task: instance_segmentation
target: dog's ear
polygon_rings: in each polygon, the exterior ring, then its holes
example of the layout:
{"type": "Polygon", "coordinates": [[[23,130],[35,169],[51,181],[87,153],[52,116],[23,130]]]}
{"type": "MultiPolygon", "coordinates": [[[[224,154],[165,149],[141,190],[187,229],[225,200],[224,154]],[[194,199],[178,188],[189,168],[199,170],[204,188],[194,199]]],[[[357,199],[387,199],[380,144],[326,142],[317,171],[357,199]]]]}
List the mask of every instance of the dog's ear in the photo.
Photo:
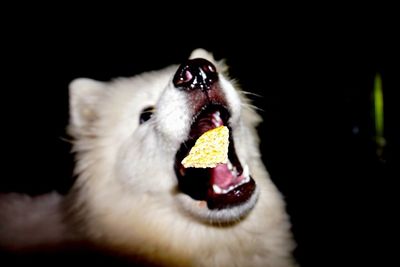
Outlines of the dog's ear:
{"type": "Polygon", "coordinates": [[[97,118],[97,107],[99,99],[104,93],[105,87],[104,83],[90,79],[86,78],[79,78],[72,81],[69,86],[70,127],[72,127],[75,129],[80,129],[89,125],[93,121],[97,118]]]}

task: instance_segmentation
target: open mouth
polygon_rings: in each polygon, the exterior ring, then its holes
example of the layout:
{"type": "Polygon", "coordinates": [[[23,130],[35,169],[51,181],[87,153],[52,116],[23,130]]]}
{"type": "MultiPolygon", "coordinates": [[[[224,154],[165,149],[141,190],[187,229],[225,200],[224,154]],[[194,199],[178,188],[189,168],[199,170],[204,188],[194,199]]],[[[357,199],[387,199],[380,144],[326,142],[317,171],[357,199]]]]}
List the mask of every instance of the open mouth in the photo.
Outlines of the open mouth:
{"type": "Polygon", "coordinates": [[[253,194],[256,186],[254,180],[250,177],[248,165],[242,166],[236,153],[232,132],[228,122],[230,117],[229,111],[224,105],[216,104],[210,104],[202,108],[202,110],[195,115],[188,138],[181,146],[176,155],[175,171],[178,178],[179,188],[181,191],[196,200],[206,201],[208,208],[214,210],[219,210],[226,209],[241,205],[247,202],[253,194]],[[229,138],[228,161],[226,164],[219,164],[214,168],[185,168],[180,162],[186,157],[198,138],[204,133],[210,130],[223,125],[228,127],[230,133],[229,138]]]}

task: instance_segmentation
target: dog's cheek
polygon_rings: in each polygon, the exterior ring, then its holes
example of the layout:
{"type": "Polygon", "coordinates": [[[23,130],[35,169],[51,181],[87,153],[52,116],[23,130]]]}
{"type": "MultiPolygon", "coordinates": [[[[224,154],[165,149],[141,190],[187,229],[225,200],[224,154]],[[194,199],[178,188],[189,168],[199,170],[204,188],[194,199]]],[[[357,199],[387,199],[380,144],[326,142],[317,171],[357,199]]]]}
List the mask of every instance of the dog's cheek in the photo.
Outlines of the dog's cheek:
{"type": "Polygon", "coordinates": [[[186,139],[190,128],[192,113],[188,105],[188,102],[186,94],[174,88],[167,88],[163,93],[158,102],[155,115],[156,128],[172,145],[178,146],[186,139]]]}
{"type": "Polygon", "coordinates": [[[232,127],[235,127],[238,122],[239,122],[240,118],[241,111],[242,105],[240,97],[237,91],[231,82],[227,81],[224,77],[220,75],[220,84],[225,96],[228,103],[231,114],[231,117],[230,122],[232,127]]]}

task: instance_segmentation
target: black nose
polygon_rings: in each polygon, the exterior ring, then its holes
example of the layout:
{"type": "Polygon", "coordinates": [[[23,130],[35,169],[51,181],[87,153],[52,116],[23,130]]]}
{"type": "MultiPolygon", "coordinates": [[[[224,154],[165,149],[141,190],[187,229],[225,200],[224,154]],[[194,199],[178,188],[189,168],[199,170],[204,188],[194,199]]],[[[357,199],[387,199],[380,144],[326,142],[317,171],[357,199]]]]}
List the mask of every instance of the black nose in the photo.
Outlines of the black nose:
{"type": "Polygon", "coordinates": [[[178,88],[190,90],[199,89],[203,91],[210,90],[212,84],[218,80],[218,74],[214,65],[210,62],[204,59],[200,58],[189,60],[181,65],[174,76],[173,81],[174,85],[178,88]]]}

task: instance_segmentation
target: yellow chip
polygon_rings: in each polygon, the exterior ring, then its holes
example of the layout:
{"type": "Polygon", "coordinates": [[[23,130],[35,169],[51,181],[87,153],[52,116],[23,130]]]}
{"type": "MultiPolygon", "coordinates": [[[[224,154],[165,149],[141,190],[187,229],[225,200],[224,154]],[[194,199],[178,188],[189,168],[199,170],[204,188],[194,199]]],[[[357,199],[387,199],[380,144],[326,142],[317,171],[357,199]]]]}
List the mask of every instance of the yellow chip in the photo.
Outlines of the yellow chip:
{"type": "Polygon", "coordinates": [[[206,132],[198,138],[195,144],[190,151],[188,156],[184,158],[181,162],[185,168],[191,167],[198,168],[212,168],[216,167],[220,163],[227,163],[228,158],[229,134],[229,129],[225,126],[221,126],[206,132]]]}

